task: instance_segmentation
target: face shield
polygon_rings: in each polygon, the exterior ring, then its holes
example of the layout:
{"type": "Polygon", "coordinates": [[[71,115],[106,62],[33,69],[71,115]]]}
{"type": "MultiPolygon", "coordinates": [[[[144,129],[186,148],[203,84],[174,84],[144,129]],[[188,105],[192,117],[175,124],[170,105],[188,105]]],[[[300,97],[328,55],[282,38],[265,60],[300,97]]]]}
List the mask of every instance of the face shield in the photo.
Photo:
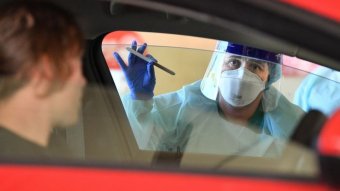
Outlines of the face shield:
{"type": "Polygon", "coordinates": [[[259,49],[223,41],[219,41],[216,46],[216,50],[213,54],[201,84],[201,90],[204,96],[212,100],[216,100],[218,92],[230,105],[237,107],[242,107],[250,104],[263,90],[264,92],[262,104],[264,111],[272,110],[277,104],[278,97],[280,94],[276,91],[268,91],[271,85],[281,77],[281,56],[278,54],[259,49]]]}

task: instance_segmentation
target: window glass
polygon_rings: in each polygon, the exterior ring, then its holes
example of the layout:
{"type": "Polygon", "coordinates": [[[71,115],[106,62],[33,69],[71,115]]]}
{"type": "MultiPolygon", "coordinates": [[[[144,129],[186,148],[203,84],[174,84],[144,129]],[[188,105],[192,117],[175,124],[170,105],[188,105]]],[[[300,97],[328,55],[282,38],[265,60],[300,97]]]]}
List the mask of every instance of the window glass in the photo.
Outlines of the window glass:
{"type": "MultiPolygon", "coordinates": [[[[282,55],[280,62],[275,63],[275,58],[254,56],[244,53],[235,61],[238,55],[232,51],[226,53],[225,49],[219,49],[219,40],[164,34],[124,31],[110,33],[103,41],[102,48],[113,79],[119,93],[128,120],[139,149],[144,151],[177,153],[182,156],[181,165],[186,166],[205,167],[218,169],[223,167],[247,170],[255,169],[265,171],[275,167],[274,163],[288,166],[277,171],[289,173],[299,173],[311,176],[317,175],[317,170],[314,151],[294,143],[290,139],[303,116],[311,109],[317,109],[329,117],[339,106],[331,103],[339,103],[339,72],[300,59],[282,55]],[[143,56],[151,55],[161,65],[175,72],[174,76],[157,66],[147,58],[142,59],[126,49],[129,48],[139,51],[144,43],[148,43],[143,56]],[[224,61],[235,66],[239,62],[238,70],[229,70],[221,69],[224,61]],[[303,169],[297,166],[296,159],[304,158],[303,169]],[[113,55],[114,51],[122,58],[119,65],[113,55]],[[321,104],[320,98],[326,96],[330,99],[321,104]],[[260,162],[246,162],[255,158],[260,162]],[[135,40],[137,49],[130,44],[135,40]],[[321,85],[314,89],[314,83],[321,85]],[[151,69],[153,63],[154,77],[151,69]],[[124,66],[123,71],[120,65],[124,66]]],[[[227,47],[229,42],[225,41],[227,47]]]]}

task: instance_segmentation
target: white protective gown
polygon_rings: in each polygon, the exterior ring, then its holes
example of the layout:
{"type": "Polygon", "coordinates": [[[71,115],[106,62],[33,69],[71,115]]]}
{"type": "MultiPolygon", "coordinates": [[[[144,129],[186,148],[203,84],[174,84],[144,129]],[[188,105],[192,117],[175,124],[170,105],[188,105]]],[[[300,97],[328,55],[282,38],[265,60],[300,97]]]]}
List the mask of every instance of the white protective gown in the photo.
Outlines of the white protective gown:
{"type": "Polygon", "coordinates": [[[282,148],[282,143],[289,138],[299,120],[304,113],[300,108],[290,102],[273,87],[269,87],[265,92],[268,101],[271,95],[279,95],[276,106],[269,111],[263,112],[258,119],[254,118],[258,126],[243,127],[238,124],[234,124],[221,117],[218,110],[217,103],[205,97],[200,90],[200,80],[184,87],[176,92],[161,95],[147,101],[138,100],[134,100],[129,96],[123,96],[123,104],[138,144],[141,149],[163,151],[174,151],[217,154],[255,156],[274,156],[278,154],[282,148]]]}

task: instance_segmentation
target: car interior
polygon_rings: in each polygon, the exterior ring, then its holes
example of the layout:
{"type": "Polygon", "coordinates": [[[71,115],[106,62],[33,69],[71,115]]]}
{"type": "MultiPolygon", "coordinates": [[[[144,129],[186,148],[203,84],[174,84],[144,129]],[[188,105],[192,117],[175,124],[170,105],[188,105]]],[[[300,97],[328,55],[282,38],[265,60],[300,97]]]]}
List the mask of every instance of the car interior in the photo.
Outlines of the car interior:
{"type": "MultiPolygon", "coordinates": [[[[126,47],[131,47],[131,40],[136,39],[140,46],[144,41],[149,44],[147,51],[156,57],[162,65],[176,72],[173,77],[159,68],[155,68],[157,79],[155,94],[160,95],[175,91],[183,86],[203,78],[211,57],[216,52],[215,45],[218,40],[234,42],[284,54],[286,60],[301,59],[301,65],[288,64],[283,66],[284,77],[274,85],[282,91],[289,101],[293,102],[295,91],[304,77],[314,72],[307,67],[326,67],[336,71],[340,70],[338,47],[340,40],[340,27],[338,23],[278,1],[254,1],[248,0],[226,1],[213,0],[209,1],[169,0],[149,0],[145,1],[123,0],[50,0],[70,11],[75,15],[86,37],[86,49],[83,60],[83,71],[88,83],[84,95],[80,121],[75,128],[55,129],[52,134],[50,148],[61,156],[54,161],[26,161],[21,159],[17,161],[44,164],[97,166],[127,168],[158,169],[173,171],[195,171],[211,173],[231,173],[284,178],[296,177],[301,179],[316,180],[319,174],[318,157],[315,142],[323,126],[330,117],[317,110],[310,111],[300,118],[289,141],[278,157],[265,157],[243,154],[248,152],[249,146],[231,154],[221,154],[212,150],[200,151],[184,151],[180,148],[170,151],[142,148],[138,142],[122,100],[128,91],[124,80],[120,80],[123,74],[113,60],[112,53],[116,51],[125,59],[128,54],[126,47]],[[66,147],[72,151],[72,156],[65,156],[61,154],[66,147]]],[[[340,81],[335,81],[327,76],[318,76],[339,86],[340,81]]]]}

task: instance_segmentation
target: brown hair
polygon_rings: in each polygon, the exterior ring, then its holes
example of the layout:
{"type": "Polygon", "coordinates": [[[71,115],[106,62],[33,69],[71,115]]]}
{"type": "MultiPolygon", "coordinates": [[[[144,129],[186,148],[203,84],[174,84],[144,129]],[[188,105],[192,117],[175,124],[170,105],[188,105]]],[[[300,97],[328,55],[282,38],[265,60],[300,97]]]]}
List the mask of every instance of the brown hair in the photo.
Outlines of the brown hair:
{"type": "Polygon", "coordinates": [[[30,79],[30,72],[38,66],[39,61],[44,54],[53,62],[51,67],[54,73],[54,78],[57,80],[66,79],[72,73],[70,64],[64,62],[65,58],[82,54],[84,45],[82,33],[76,22],[71,14],[59,7],[51,3],[34,1],[28,2],[27,1],[8,4],[0,8],[0,100],[12,94],[17,90],[24,85],[26,81],[30,79]]]}

